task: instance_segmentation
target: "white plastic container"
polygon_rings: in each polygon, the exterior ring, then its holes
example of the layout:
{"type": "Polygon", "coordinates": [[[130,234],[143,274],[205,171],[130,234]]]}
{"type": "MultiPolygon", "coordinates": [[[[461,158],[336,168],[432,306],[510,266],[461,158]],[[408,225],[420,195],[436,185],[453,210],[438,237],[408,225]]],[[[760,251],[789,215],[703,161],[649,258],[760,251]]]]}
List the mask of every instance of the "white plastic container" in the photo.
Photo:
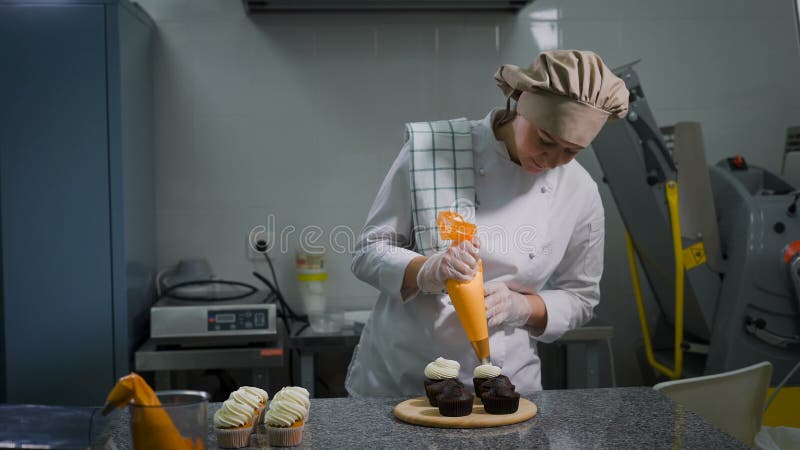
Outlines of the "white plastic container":
{"type": "Polygon", "coordinates": [[[326,332],[331,331],[326,319],[326,305],[327,301],[325,287],[325,283],[328,276],[325,269],[303,269],[297,268],[297,279],[299,292],[304,309],[309,318],[310,326],[314,332],[326,332]]]}

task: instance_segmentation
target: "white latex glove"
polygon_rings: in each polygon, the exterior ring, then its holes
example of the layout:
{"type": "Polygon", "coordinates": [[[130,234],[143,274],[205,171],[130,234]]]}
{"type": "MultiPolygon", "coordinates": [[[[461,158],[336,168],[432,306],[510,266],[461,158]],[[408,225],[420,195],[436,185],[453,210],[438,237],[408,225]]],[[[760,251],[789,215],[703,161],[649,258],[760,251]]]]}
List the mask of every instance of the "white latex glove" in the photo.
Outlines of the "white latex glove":
{"type": "Polygon", "coordinates": [[[447,279],[452,279],[460,281],[468,281],[474,278],[477,273],[478,267],[479,252],[477,242],[465,241],[432,255],[426,260],[417,275],[417,283],[420,290],[426,293],[436,293],[445,290],[447,279]]]}
{"type": "Polygon", "coordinates": [[[491,327],[497,326],[503,324],[513,327],[521,327],[527,323],[532,312],[532,308],[528,300],[524,295],[509,289],[505,283],[496,281],[489,282],[484,285],[488,324],[491,327]]]}

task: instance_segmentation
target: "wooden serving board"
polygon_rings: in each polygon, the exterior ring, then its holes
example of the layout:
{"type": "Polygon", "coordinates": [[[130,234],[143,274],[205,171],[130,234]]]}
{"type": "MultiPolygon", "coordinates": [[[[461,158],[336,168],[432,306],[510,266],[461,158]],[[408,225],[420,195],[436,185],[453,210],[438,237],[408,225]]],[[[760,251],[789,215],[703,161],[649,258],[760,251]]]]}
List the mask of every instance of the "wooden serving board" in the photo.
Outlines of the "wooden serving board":
{"type": "Polygon", "coordinates": [[[516,424],[527,420],[537,415],[537,406],[532,402],[524,398],[520,398],[519,408],[514,414],[495,415],[486,413],[480,400],[474,396],[473,412],[469,415],[461,417],[448,417],[440,415],[438,407],[432,407],[426,397],[419,397],[404,401],[395,406],[394,414],[398,419],[411,424],[442,428],[484,428],[516,424]]]}

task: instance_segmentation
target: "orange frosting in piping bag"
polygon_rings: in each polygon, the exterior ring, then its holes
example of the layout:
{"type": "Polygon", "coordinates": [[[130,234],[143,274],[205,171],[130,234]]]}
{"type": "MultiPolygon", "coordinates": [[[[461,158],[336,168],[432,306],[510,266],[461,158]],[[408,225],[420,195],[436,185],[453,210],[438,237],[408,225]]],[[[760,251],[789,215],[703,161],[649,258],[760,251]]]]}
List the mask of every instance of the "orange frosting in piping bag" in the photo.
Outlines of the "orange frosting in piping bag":
{"type": "Polygon", "coordinates": [[[123,408],[130,404],[141,406],[151,406],[152,408],[139,408],[131,417],[131,430],[135,449],[170,450],[203,450],[203,442],[199,439],[194,442],[189,438],[182,436],[164,409],[158,408],[161,404],[157,396],[145,380],[134,372],[121,378],[108,395],[103,414],[109,414],[115,407],[123,408]]]}
{"type": "MultiPolygon", "coordinates": [[[[461,323],[477,357],[482,363],[488,363],[490,354],[488,328],[484,295],[482,262],[478,261],[478,274],[471,281],[448,280],[446,284],[447,290],[461,323]]],[[[438,215],[437,224],[441,238],[445,240],[451,240],[454,246],[460,242],[472,239],[477,230],[477,226],[466,221],[457,213],[450,211],[443,211],[438,215]]]]}

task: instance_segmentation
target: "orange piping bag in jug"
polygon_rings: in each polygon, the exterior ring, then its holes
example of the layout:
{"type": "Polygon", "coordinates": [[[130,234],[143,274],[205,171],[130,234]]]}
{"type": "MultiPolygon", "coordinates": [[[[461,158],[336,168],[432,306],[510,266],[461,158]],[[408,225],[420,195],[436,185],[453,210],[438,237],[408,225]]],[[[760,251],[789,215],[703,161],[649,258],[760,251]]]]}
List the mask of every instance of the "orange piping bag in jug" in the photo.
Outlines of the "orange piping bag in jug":
{"type": "Polygon", "coordinates": [[[162,450],[179,449],[192,450],[202,450],[203,446],[201,439],[194,442],[190,439],[182,436],[165,410],[161,407],[161,403],[156,394],[143,378],[133,372],[121,378],[108,395],[105,405],[101,413],[107,415],[116,408],[123,408],[131,404],[144,407],[138,409],[131,414],[131,430],[135,449],[162,450]]]}
{"type": "MultiPolygon", "coordinates": [[[[447,280],[446,285],[450,297],[463,328],[478,359],[483,364],[488,364],[490,360],[490,354],[488,328],[484,298],[483,273],[482,262],[478,261],[478,274],[470,281],[447,280]]],[[[477,230],[477,226],[464,220],[462,216],[455,212],[449,211],[444,211],[438,214],[437,223],[441,240],[451,240],[454,246],[461,242],[472,240],[477,230]]]]}

